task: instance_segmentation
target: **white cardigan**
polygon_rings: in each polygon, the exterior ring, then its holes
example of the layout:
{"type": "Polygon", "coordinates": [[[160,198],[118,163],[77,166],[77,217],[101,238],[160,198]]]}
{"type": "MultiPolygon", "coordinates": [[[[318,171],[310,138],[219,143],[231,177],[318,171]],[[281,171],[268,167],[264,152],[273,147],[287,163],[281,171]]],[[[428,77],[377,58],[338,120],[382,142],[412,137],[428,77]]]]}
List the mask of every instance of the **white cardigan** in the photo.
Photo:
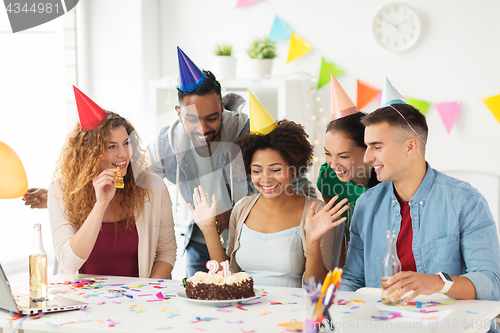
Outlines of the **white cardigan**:
{"type": "MultiPolygon", "coordinates": [[[[151,175],[151,181],[150,200],[144,203],[144,207],[140,215],[135,214],[136,225],[138,236],[138,259],[139,277],[149,278],[155,261],[164,261],[174,266],[177,247],[175,237],[170,197],[167,189],[161,178],[155,175],[151,175]]],[[[79,257],[74,253],[70,245],[69,240],[77,231],[73,225],[64,217],[65,206],[62,197],[62,191],[58,182],[54,182],[50,187],[48,193],[48,199],[49,219],[51,227],[54,250],[60,266],[60,272],[76,273],[87,260],[79,257]]]]}

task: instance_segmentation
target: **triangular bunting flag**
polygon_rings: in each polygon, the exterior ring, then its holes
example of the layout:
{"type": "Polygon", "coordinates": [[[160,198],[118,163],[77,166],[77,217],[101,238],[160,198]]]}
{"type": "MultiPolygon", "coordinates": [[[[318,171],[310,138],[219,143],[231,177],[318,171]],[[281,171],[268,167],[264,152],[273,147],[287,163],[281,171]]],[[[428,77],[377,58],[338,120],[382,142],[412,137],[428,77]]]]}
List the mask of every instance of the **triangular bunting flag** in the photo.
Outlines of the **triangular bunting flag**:
{"type": "Polygon", "coordinates": [[[496,118],[500,123],[500,95],[495,95],[497,96],[494,96],[483,99],[483,101],[491,112],[496,118]]]}
{"type": "Polygon", "coordinates": [[[283,21],[280,17],[276,15],[275,18],[270,34],[269,39],[274,42],[285,39],[289,38],[293,32],[286,22],[283,21]]]}
{"type": "Polygon", "coordinates": [[[434,104],[438,111],[445,126],[448,133],[449,134],[451,130],[451,128],[455,122],[459,112],[462,103],[460,102],[444,102],[442,103],[436,103],[434,104]]]}
{"type": "Polygon", "coordinates": [[[324,57],[322,57],[321,67],[320,72],[320,74],[318,82],[317,89],[319,89],[330,81],[330,76],[333,74],[334,77],[336,77],[343,73],[344,70],[333,63],[329,62],[326,61],[324,57]]]}
{"type": "Polygon", "coordinates": [[[239,0],[235,8],[245,7],[261,1],[262,0],[239,0]]]}
{"type": "Polygon", "coordinates": [[[357,103],[356,103],[359,109],[361,109],[365,106],[379,94],[382,91],[369,85],[358,80],[357,81],[357,103]]]}
{"type": "Polygon", "coordinates": [[[312,49],[312,47],[309,43],[299,36],[292,32],[290,43],[290,45],[287,62],[288,63],[293,60],[303,55],[308,52],[312,49]]]}
{"type": "Polygon", "coordinates": [[[411,98],[407,98],[406,100],[407,104],[411,105],[417,109],[424,115],[425,115],[431,104],[432,103],[428,102],[411,98]]]}

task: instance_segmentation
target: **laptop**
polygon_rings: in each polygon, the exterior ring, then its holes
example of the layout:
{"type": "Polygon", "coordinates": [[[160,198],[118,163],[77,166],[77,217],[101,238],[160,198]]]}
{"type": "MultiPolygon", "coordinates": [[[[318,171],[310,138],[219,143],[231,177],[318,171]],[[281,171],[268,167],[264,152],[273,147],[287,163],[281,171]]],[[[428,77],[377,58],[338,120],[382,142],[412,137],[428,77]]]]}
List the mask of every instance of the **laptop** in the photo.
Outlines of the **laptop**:
{"type": "Polygon", "coordinates": [[[84,308],[89,304],[58,296],[51,297],[49,300],[41,302],[31,302],[29,295],[12,293],[11,288],[1,264],[0,265],[0,309],[18,314],[27,315],[33,315],[40,312],[44,313],[53,312],[73,310],[84,308]]]}

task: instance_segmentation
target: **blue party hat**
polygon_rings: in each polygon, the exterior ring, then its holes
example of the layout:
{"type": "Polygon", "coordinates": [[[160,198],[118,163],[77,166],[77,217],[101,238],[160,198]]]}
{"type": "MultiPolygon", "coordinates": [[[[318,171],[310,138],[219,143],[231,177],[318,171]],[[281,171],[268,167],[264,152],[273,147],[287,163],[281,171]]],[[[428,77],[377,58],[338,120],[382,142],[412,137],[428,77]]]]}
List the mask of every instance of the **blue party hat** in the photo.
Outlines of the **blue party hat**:
{"type": "Polygon", "coordinates": [[[179,85],[179,89],[184,92],[191,92],[199,88],[207,77],[191,60],[179,47],[177,47],[178,55],[179,69],[180,81],[179,85]]]}
{"type": "Polygon", "coordinates": [[[380,108],[395,104],[407,104],[399,93],[393,86],[386,76],[384,86],[382,93],[380,105],[380,108]]]}

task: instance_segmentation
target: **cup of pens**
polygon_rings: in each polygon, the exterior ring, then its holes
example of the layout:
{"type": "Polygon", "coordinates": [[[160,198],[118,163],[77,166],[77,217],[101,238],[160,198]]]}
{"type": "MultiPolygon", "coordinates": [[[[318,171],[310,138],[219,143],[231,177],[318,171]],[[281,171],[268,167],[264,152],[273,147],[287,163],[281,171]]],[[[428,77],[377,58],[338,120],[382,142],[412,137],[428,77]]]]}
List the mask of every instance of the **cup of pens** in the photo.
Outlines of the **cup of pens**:
{"type": "Polygon", "coordinates": [[[330,305],[334,303],[335,294],[341,282],[341,278],[343,270],[339,268],[335,268],[334,270],[328,273],[323,282],[320,281],[316,283],[314,277],[309,278],[305,283],[303,288],[304,312],[304,318],[302,332],[307,333],[317,333],[321,328],[326,329],[333,329],[334,325],[332,325],[328,309],[329,310],[330,305]]]}

